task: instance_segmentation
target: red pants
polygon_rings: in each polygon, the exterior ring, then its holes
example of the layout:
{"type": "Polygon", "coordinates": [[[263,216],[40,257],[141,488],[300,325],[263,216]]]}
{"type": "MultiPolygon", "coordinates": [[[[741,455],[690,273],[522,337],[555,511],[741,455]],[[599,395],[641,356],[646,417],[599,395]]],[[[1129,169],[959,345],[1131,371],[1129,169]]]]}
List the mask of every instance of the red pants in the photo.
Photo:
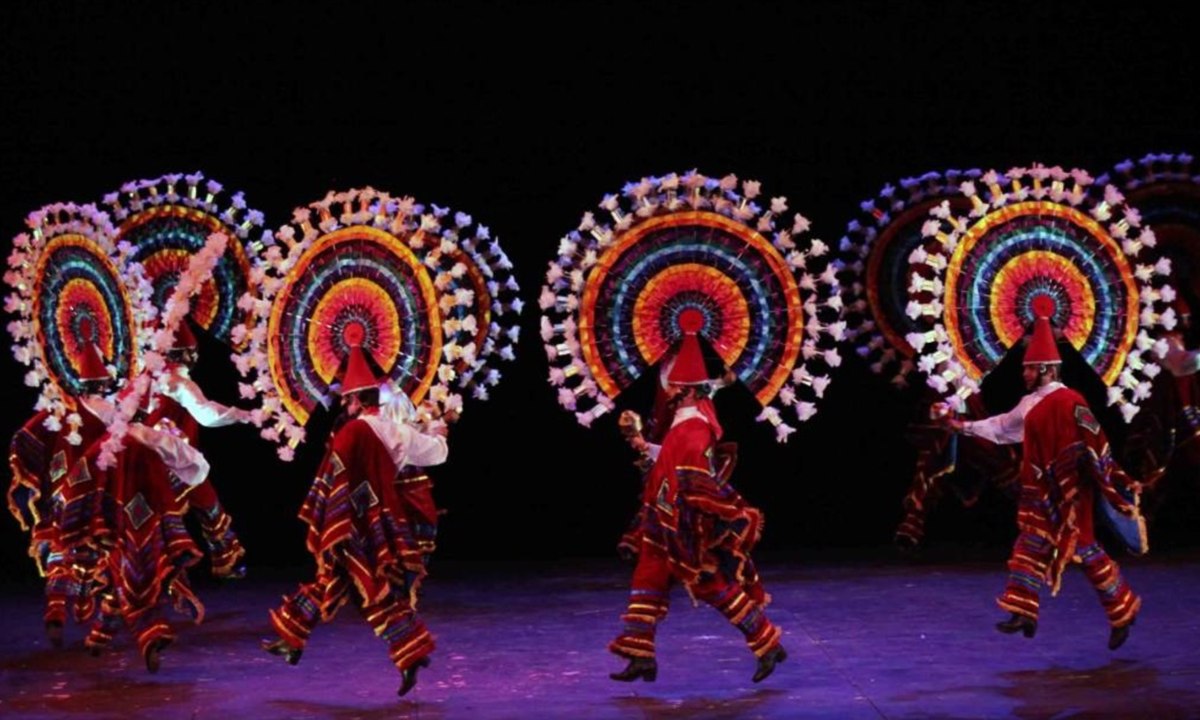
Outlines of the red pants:
{"type": "MultiPolygon", "coordinates": [[[[667,614],[669,603],[669,589],[673,577],[667,554],[660,548],[643,542],[631,583],[630,601],[626,613],[621,616],[626,628],[609,646],[610,651],[627,658],[655,656],[655,635],[657,623],[667,614]]],[[[771,623],[766,616],[763,603],[751,597],[741,585],[719,574],[705,574],[688,589],[694,597],[714,607],[742,632],[751,651],[759,658],[778,646],[782,634],[779,627],[771,623]]]]}
{"type": "MultiPolygon", "coordinates": [[[[152,643],[162,639],[171,643],[175,638],[174,628],[163,616],[163,606],[156,606],[131,618],[122,611],[121,587],[114,587],[99,598],[99,608],[83,644],[88,648],[97,650],[107,647],[122,625],[126,625],[132,631],[140,653],[144,656],[152,643]]],[[[180,580],[175,582],[167,594],[175,601],[176,610],[193,616],[195,623],[202,619],[202,608],[184,582],[180,580]],[[195,601],[194,609],[184,607],[195,601]]]]}
{"type": "MultiPolygon", "coordinates": [[[[270,611],[271,623],[278,635],[294,648],[303,648],[316,625],[323,621],[332,620],[338,610],[352,595],[353,584],[344,572],[337,572],[333,578],[302,584],[296,593],[285,597],[281,607],[270,611]]],[[[376,603],[359,605],[362,616],[372,627],[376,635],[388,643],[390,658],[401,672],[431,654],[435,646],[433,637],[407,601],[407,596],[397,598],[397,592],[391,592],[376,603]]]]}
{"type": "Polygon", "coordinates": [[[46,607],[44,615],[44,622],[66,623],[68,607],[72,608],[76,622],[82,622],[93,616],[97,606],[94,578],[99,561],[95,552],[87,548],[63,549],[56,543],[50,543],[51,550],[48,554],[45,563],[46,589],[46,607]]]}
{"type": "Polygon", "coordinates": [[[174,489],[179,500],[188,504],[191,512],[198,522],[206,544],[209,550],[212,574],[217,577],[225,577],[233,573],[236,567],[246,552],[232,528],[232,519],[220,503],[214,487],[206,478],[203,482],[193,487],[182,486],[182,483],[177,483],[174,489]]]}
{"type": "MultiPolygon", "coordinates": [[[[1140,609],[1140,599],[1123,579],[1117,565],[1097,542],[1094,535],[1094,498],[1092,490],[1084,490],[1078,498],[1078,537],[1074,559],[1081,562],[1084,573],[1095,589],[1111,625],[1115,627],[1129,624],[1140,609]]],[[[1044,585],[1053,559],[1054,545],[1048,540],[1035,534],[1022,532],[1016,540],[1008,565],[1009,577],[1005,590],[997,601],[1002,609],[1037,620],[1039,607],[1039,591],[1044,585]]]]}

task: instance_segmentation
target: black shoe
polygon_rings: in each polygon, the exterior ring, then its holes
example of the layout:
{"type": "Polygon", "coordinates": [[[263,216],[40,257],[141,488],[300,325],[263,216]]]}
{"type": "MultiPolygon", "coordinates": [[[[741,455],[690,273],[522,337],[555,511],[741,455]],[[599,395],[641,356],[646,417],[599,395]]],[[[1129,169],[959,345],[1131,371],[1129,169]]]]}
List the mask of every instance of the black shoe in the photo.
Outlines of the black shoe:
{"type": "Polygon", "coordinates": [[[52,620],[45,623],[46,634],[53,648],[63,648],[63,622],[52,620]]]}
{"type": "Polygon", "coordinates": [[[1023,633],[1026,638],[1034,638],[1037,628],[1037,620],[1016,613],[1012,613],[1010,618],[995,625],[996,629],[1003,633],[1012,634],[1019,632],[1023,633]]]}
{"type": "Polygon", "coordinates": [[[1108,643],[1108,649],[1115,650],[1122,646],[1129,637],[1131,627],[1134,623],[1134,620],[1130,620],[1129,622],[1121,626],[1112,627],[1108,643]]]}
{"type": "Polygon", "coordinates": [[[398,696],[403,697],[416,686],[418,669],[430,666],[431,662],[428,657],[423,657],[402,671],[402,682],[397,692],[398,696]]]}
{"type": "Polygon", "coordinates": [[[758,683],[762,681],[772,674],[777,664],[784,662],[787,658],[786,650],[781,645],[777,645],[774,649],[758,659],[757,667],[752,679],[753,683],[758,683]]]}
{"type": "Polygon", "coordinates": [[[610,673],[610,678],[617,681],[631,682],[640,678],[647,682],[655,682],[657,675],[657,664],[654,658],[635,657],[630,659],[626,668],[620,672],[610,673]]]}
{"type": "Polygon", "coordinates": [[[301,658],[303,651],[301,648],[294,648],[282,639],[271,640],[263,639],[261,642],[261,648],[270,654],[283,657],[289,665],[297,665],[301,658]]]}
{"type": "Polygon", "coordinates": [[[145,664],[148,671],[153,674],[158,672],[161,662],[161,653],[172,641],[167,638],[159,638],[151,643],[147,648],[145,652],[145,664]]]}

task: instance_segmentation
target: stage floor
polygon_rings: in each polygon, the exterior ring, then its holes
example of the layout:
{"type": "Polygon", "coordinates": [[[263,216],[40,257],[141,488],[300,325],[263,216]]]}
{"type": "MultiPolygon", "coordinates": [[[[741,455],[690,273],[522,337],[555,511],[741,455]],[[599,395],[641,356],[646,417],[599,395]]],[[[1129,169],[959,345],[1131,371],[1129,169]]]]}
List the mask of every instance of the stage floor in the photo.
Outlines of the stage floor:
{"type": "Polygon", "coordinates": [[[676,589],[670,615],[660,628],[658,682],[615,683],[606,676],[624,663],[605,651],[625,604],[628,568],[617,561],[501,566],[436,566],[423,594],[422,611],[439,644],[431,665],[408,698],[394,696],[399,680],[384,648],[351,607],[315,632],[300,664],[293,668],[259,650],[259,639],[269,634],[265,613],[303,572],[266,573],[235,584],[198,583],[209,616],[201,626],[183,625],[157,676],[146,673],[126,633],[99,659],[82,650],[82,629],[69,625],[64,649],[50,649],[40,627],[41,600],[34,585],[0,590],[0,718],[224,718],[755,718],[1200,718],[1200,556],[1121,560],[1129,581],[1145,602],[1128,644],[1114,653],[1106,649],[1107,625],[1094,593],[1077,567],[1070,570],[1060,596],[1046,601],[1036,639],[1001,635],[991,627],[1002,615],[992,602],[1003,581],[1003,562],[943,564],[865,561],[850,563],[764,563],[763,574],[774,599],[769,616],[784,628],[789,658],[760,686],[750,683],[755,663],[736,631],[709,607],[692,608],[683,589],[676,589]]]}

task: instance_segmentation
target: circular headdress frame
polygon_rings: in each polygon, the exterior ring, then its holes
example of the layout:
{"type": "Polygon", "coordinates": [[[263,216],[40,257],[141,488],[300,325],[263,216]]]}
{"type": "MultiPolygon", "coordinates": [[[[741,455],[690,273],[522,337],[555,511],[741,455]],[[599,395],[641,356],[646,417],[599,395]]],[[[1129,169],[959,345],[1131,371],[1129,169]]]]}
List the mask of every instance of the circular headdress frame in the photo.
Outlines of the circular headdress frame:
{"type": "Polygon", "coordinates": [[[913,250],[925,243],[921,228],[931,208],[946,200],[969,209],[969,202],[958,192],[961,181],[977,179],[983,173],[976,169],[964,171],[931,172],[901,180],[898,186],[887,184],[877,196],[860,204],[862,214],[851,221],[839,245],[838,255],[843,267],[839,280],[845,304],[846,336],[852,347],[874,373],[887,377],[896,387],[906,387],[915,368],[913,350],[905,336],[919,328],[906,313],[911,273],[907,259],[913,250]]]}
{"type": "Polygon", "coordinates": [[[248,350],[234,356],[235,365],[249,381],[240,386],[244,397],[262,396],[262,436],[286,444],[279,452],[286,460],[303,436],[303,427],[316,405],[329,403],[352,345],[361,345],[386,380],[417,404],[428,398],[441,413],[462,411],[462,398],[452,388],[495,384],[500,376],[479,356],[512,358],[511,335],[499,330],[497,318],[520,310],[519,300],[504,298],[514,283],[503,280],[493,289],[486,278],[489,270],[512,268],[496,242],[490,240],[486,227],[471,228],[471,218],[459,212],[444,226],[449,210],[435,206],[428,212],[410,198],[398,199],[369,188],[329,194],[324,199],[293,211],[293,222],[280,228],[255,275],[262,288],[262,297],[244,296],[241,303],[251,314],[251,322],[234,332],[235,339],[248,339],[248,350]],[[480,281],[488,297],[476,293],[480,281]]]}
{"type": "Polygon", "coordinates": [[[559,241],[558,257],[550,263],[540,295],[541,332],[550,364],[549,380],[560,404],[586,426],[614,407],[617,396],[670,350],[682,333],[681,318],[702,318],[700,333],[728,367],[751,390],[764,409],[759,419],[772,423],[781,442],[794,430],[784,420],[781,406],[790,406],[801,422],[811,417],[829,382],[827,371],[841,363],[835,346],[844,334],[835,265],[824,242],[797,238],[808,230],[808,220],[797,213],[788,228],[777,228],[777,222],[788,211],[786,198],[772,198],[765,209],[754,200],[760,195],[759,182],[740,182],[733,174],[716,180],[694,172],[645,178],[602,200],[599,214],[586,213],[578,228],[559,241]]]}
{"type": "Polygon", "coordinates": [[[1097,180],[1097,184],[1113,184],[1125,195],[1126,203],[1140,213],[1142,223],[1154,230],[1157,244],[1151,251],[1153,256],[1170,258],[1177,288],[1188,287],[1194,299],[1200,298],[1200,174],[1193,165],[1194,157],[1185,153],[1147,154],[1137,161],[1125,160],[1097,180]]]}
{"type": "MultiPolygon", "coordinates": [[[[488,227],[474,224],[471,216],[457,211],[453,217],[453,224],[443,230],[443,250],[460,287],[470,289],[474,296],[471,303],[456,306],[454,315],[446,320],[445,327],[451,333],[465,331],[471,338],[467,344],[476,350],[459,359],[455,366],[457,376],[454,386],[478,400],[488,400],[490,388],[496,386],[501,379],[500,362],[514,361],[520,330],[519,319],[524,303],[519,297],[520,289],[513,272],[513,266],[497,238],[493,238],[488,227]]],[[[447,210],[435,205],[431,207],[435,220],[449,215],[447,210]]]]}
{"type": "Polygon", "coordinates": [[[247,316],[237,303],[246,292],[258,293],[250,280],[256,257],[265,249],[262,213],[247,206],[243,193],[237,192],[226,199],[222,198],[223,185],[198,173],[168,174],[158,178],[127,182],[116,192],[105,195],[104,200],[117,224],[115,242],[127,250],[132,260],[141,264],[152,285],[155,306],[161,310],[175,284],[188,267],[189,258],[201,250],[210,234],[221,233],[230,238],[224,254],[191,301],[190,316],[196,324],[221,342],[234,345],[231,335],[234,326],[246,324],[247,316]]]}
{"type": "Polygon", "coordinates": [[[1157,345],[1146,330],[1158,324],[1174,325],[1173,312],[1165,307],[1175,293],[1165,282],[1170,262],[1138,263],[1141,249],[1155,245],[1154,233],[1141,225],[1137,211],[1127,206],[1117,188],[1108,185],[1100,193],[1090,190],[1092,179],[1085,171],[1037,166],[983,174],[979,182],[964,182],[960,190],[972,205],[969,213],[955,213],[948,202],[933,209],[922,231],[929,242],[909,255],[914,271],[908,314],[925,328],[907,336],[919,356],[917,364],[935,390],[952,395],[956,406],[978,389],[978,383],[1022,337],[1040,307],[1109,387],[1109,404],[1120,404],[1123,417],[1131,419],[1151,388],[1146,380],[1161,371],[1145,354],[1157,345]]]}
{"type": "MultiPolygon", "coordinates": [[[[7,326],[14,340],[13,353],[18,361],[30,368],[25,377],[26,385],[40,389],[36,410],[47,410],[57,422],[75,407],[69,397],[84,394],[89,355],[97,350],[114,380],[127,380],[140,370],[141,352],[151,340],[149,323],[155,313],[148,301],[148,286],[139,266],[132,263],[112,244],[113,228],[107,215],[92,205],[52,204],[30,214],[25,221],[30,231],[15,237],[4,280],[14,291],[6,297],[6,310],[18,317],[7,326]]],[[[73,424],[78,425],[78,415],[72,414],[73,424]]]]}

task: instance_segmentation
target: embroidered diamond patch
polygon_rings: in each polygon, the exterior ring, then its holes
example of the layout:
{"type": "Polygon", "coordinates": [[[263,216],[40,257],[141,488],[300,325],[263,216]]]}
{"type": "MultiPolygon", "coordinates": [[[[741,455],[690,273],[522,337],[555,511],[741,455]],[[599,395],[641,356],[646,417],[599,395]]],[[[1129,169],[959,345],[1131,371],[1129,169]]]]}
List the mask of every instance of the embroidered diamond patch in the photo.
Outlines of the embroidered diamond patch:
{"type": "Polygon", "coordinates": [[[67,481],[68,485],[73,487],[84,482],[90,481],[92,478],[86,461],[80,460],[76,464],[68,476],[67,481]]]}
{"type": "Polygon", "coordinates": [[[149,520],[153,513],[148,503],[145,499],[143,495],[139,492],[125,504],[124,510],[135,530],[140,528],[145,522],[149,520]]]}
{"type": "Polygon", "coordinates": [[[1100,430],[1100,426],[1090,409],[1082,404],[1075,407],[1075,418],[1078,425],[1089,431],[1093,434],[1097,434],[1100,430]]]}
{"type": "Polygon", "coordinates": [[[60,451],[52,457],[48,471],[49,478],[52,484],[56,482],[68,472],[67,464],[65,451],[60,451]]]}
{"type": "Polygon", "coordinates": [[[363,516],[367,510],[378,503],[378,499],[368,481],[361,482],[351,493],[350,499],[358,516],[363,516]]]}
{"type": "Polygon", "coordinates": [[[659,510],[670,515],[674,515],[674,508],[668,497],[668,484],[664,481],[659,488],[656,499],[656,504],[659,510]]]}

